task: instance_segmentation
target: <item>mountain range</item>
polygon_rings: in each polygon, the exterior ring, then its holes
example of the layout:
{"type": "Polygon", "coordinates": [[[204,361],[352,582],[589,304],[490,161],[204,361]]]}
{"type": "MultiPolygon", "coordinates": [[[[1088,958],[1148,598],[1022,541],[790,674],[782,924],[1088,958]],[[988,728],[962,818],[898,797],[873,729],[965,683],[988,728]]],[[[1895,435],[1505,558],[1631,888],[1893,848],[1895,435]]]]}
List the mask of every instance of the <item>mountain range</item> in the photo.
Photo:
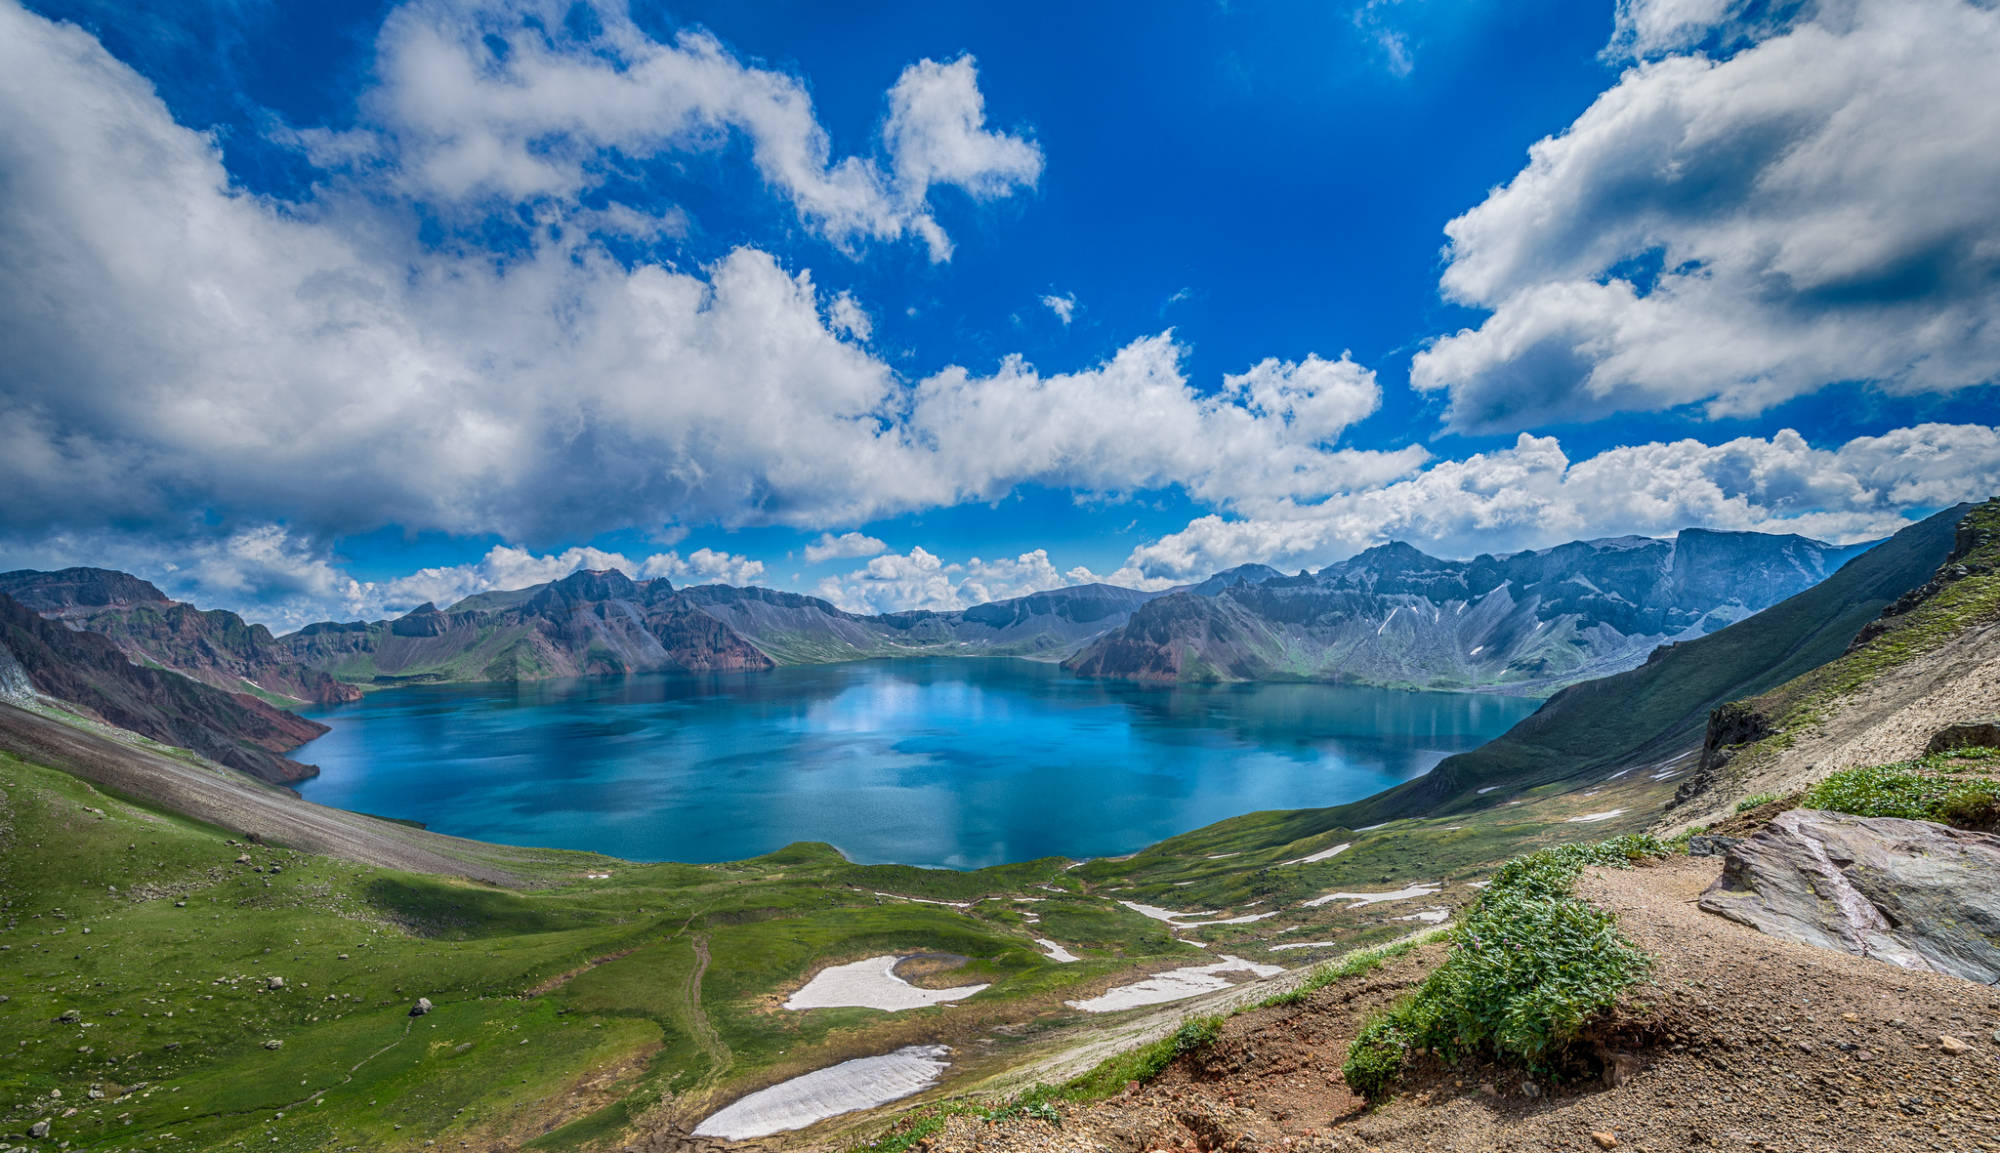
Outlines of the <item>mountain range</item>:
{"type": "Polygon", "coordinates": [[[1548,549],[1462,560],[1437,559],[1401,542],[1379,546],[1316,572],[1286,577],[1264,566],[1246,566],[1143,605],[1127,623],[1090,643],[1065,663],[1079,674],[1167,681],[1316,680],[1423,689],[1497,689],[1536,694],[1634,667],[1658,646],[1704,636],[1818,583],[1873,543],[1839,547],[1797,536],[1689,529],[1668,540],[1629,536],[1571,543],[1548,549]]]}
{"type": "Polygon", "coordinates": [[[761,671],[781,665],[909,656],[1011,656],[1060,661],[1080,675],[1161,681],[1318,680],[1430,689],[1481,689],[1538,694],[1638,666],[1659,646],[1700,637],[1817,584],[1868,545],[1833,546],[1799,537],[1689,530],[1669,541],[1627,536],[1467,561],[1443,560],[1395,542],[1318,571],[1289,577],[1265,566],[1243,566],[1190,586],[1153,593],[1100,584],[1051,590],[959,610],[857,615],[811,595],[720,585],[676,589],[668,580],[636,581],[617,571],[585,571],[529,588],[475,594],[443,609],[427,603],[391,620],[316,623],[280,636],[231,612],[179,603],[136,575],[95,568],[0,573],[5,670],[12,680],[105,720],[283,784],[316,772],[283,756],[323,730],[287,709],[356,699],[364,689],[419,683],[527,680],[630,673],[761,671]]]}

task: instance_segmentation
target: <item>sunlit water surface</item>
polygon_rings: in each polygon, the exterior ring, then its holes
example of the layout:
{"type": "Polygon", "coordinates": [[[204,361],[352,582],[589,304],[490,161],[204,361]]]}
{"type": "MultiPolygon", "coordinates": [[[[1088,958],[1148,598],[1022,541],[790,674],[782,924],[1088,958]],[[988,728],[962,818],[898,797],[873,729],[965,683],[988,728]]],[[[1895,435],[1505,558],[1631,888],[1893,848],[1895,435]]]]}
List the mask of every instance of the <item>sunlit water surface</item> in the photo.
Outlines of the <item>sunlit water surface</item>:
{"type": "Polygon", "coordinates": [[[1073,677],[1050,665],[1018,660],[938,659],[851,663],[710,676],[650,675],[508,685],[417,686],[374,693],[361,702],[314,711],[333,731],[293,754],[323,771],[300,791],[320,803],[423,822],[435,831],[505,843],[593,850],[633,859],[705,862],[753,857],[801,840],[832,842],[854,860],[967,868],[1050,855],[1113,856],[1239,813],[1351,801],[1423,773],[1444,756],[1483,743],[1532,711],[1536,703],[1515,698],[1294,684],[1162,689],[1073,677]]]}

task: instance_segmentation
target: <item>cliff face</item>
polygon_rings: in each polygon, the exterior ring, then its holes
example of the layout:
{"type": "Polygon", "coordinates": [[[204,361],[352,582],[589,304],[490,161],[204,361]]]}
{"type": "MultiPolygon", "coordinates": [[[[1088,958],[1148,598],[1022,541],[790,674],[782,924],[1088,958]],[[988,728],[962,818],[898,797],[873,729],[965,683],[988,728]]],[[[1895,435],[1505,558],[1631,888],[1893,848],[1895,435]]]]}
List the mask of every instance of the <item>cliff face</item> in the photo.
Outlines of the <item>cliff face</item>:
{"type": "Polygon", "coordinates": [[[1377,547],[1317,573],[1286,577],[1263,568],[1223,583],[1221,577],[1144,605],[1128,623],[1077,652],[1066,666],[1084,675],[1160,680],[1314,679],[1422,688],[1500,687],[1535,694],[1637,666],[1657,646],[1702,636],[1812,586],[1860,551],[1790,536],[1688,530],[1672,541],[1627,537],[1567,544],[1551,549],[1465,561],[1439,560],[1401,542],[1377,547]]]}
{"type": "Polygon", "coordinates": [[[281,755],[326,732],[327,727],[275,708],[250,695],[227,693],[177,673],[133,664],[110,638],[45,619],[5,594],[0,594],[0,649],[7,653],[5,663],[23,675],[35,691],[66,703],[93,717],[164,743],[192,750],[217,762],[272,783],[289,784],[318,774],[315,767],[294,762],[281,755]]]}
{"type": "Polygon", "coordinates": [[[359,691],[314,668],[300,666],[264,625],[249,624],[235,614],[224,610],[202,610],[170,599],[147,581],[111,570],[79,568],[51,572],[21,571],[0,574],[0,590],[43,617],[110,638],[133,662],[172,669],[228,693],[252,692],[304,702],[331,703],[358,698],[359,691]]]}

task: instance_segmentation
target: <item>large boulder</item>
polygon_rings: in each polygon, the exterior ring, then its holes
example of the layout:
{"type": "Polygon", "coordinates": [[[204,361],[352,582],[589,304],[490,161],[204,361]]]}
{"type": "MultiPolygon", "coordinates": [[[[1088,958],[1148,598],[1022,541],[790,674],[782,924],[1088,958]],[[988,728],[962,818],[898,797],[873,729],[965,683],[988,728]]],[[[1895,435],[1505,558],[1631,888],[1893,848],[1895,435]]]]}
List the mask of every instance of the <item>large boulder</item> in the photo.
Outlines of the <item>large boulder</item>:
{"type": "Polygon", "coordinates": [[[1987,718],[1955,723],[1947,726],[1934,734],[1927,746],[1927,753],[1938,753],[1963,748],[2000,748],[2000,719],[1987,718]]]}
{"type": "Polygon", "coordinates": [[[1937,971],[1988,985],[2000,983],[2000,837],[1915,820],[1859,817],[1816,810],[1792,810],[1779,815],[1764,831],[1728,847],[1722,877],[1702,896],[1699,907],[1778,937],[1880,959],[1906,968],[1937,971]]]}

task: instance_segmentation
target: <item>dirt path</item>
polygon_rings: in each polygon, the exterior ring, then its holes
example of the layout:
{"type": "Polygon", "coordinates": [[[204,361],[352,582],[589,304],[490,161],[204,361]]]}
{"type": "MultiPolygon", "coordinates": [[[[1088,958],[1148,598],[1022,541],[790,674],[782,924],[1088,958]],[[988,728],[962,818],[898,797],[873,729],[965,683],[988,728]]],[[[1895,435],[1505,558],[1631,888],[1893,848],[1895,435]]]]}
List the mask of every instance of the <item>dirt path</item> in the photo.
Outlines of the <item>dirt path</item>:
{"type": "Polygon", "coordinates": [[[1596,872],[1580,882],[1579,893],[1619,913],[1624,930],[1660,961],[1653,984],[1640,992],[1652,1033],[1623,1085],[1557,1084],[1491,1066],[1422,1064],[1389,1105],[1367,1114],[1337,1074],[1348,1043],[1368,1017],[1407,993],[1442,951],[1429,946],[1366,977],[1322,989],[1305,1006],[1248,1012],[1229,1021],[1220,1043],[1137,1092],[1071,1112],[1059,1127],[1024,1118],[992,1125],[956,1118],[927,1147],[928,1153],[1135,1150],[1374,1150],[1392,1153],[1601,1149],[1592,1133],[1612,1134],[1618,1148],[1649,1152],[1783,1150],[1792,1153],[2000,1149],[2000,990],[1773,939],[1699,911],[1692,902],[1720,870],[1716,860],[1680,858],[1654,867],[1596,872]],[[1942,1035],[1968,1043],[1962,1054],[1940,1047],[1942,1035]]]}
{"type": "Polygon", "coordinates": [[[705,1091],[718,1082],[733,1066],[733,1054],[708,1017],[702,1005],[701,985],[710,963],[707,934],[697,934],[693,938],[695,964],[682,989],[687,1023],[693,1038],[709,1059],[710,1067],[698,1085],[698,1091],[705,1091]]]}

